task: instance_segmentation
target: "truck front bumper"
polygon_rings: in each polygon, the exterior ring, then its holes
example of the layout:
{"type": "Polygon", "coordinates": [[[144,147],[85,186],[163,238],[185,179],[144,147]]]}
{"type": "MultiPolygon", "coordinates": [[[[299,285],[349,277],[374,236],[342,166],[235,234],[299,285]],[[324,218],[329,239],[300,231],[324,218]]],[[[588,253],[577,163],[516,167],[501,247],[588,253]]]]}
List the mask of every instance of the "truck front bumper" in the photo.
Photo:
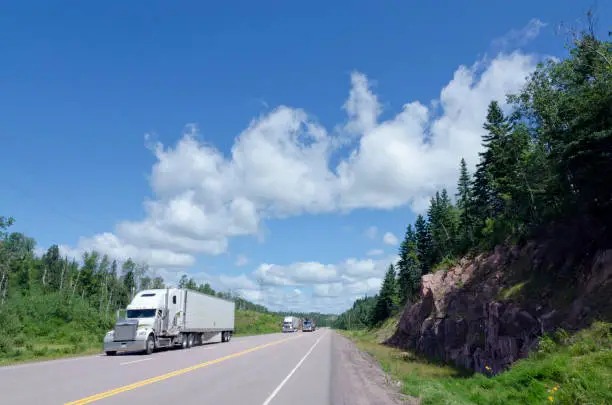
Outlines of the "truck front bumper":
{"type": "Polygon", "coordinates": [[[146,351],[146,340],[120,341],[114,341],[112,339],[108,339],[104,338],[103,348],[104,352],[121,352],[142,351],[146,351]]]}

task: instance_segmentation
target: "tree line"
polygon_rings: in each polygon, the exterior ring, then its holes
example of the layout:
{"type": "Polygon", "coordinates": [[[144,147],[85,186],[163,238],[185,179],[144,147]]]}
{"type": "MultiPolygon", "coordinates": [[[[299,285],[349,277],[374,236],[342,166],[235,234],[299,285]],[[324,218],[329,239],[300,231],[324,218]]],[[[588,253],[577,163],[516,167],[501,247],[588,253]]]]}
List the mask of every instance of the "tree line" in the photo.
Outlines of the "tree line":
{"type": "MultiPolygon", "coordinates": [[[[35,253],[36,241],[18,232],[7,232],[14,222],[12,217],[0,217],[0,308],[12,297],[58,293],[65,297],[69,303],[76,299],[80,299],[86,302],[101,313],[113,313],[116,309],[126,307],[135,292],[144,289],[157,289],[166,287],[164,279],[153,274],[146,263],[137,263],[129,258],[119,265],[117,260],[93,251],[83,253],[82,263],[61,256],[58,245],[53,245],[39,258],[35,253]]],[[[207,283],[198,285],[193,278],[183,275],[178,284],[178,288],[185,288],[226,299],[236,302],[238,309],[252,310],[262,312],[269,311],[264,306],[253,303],[241,297],[239,293],[230,291],[216,291],[207,283]]]]}
{"type": "Polygon", "coordinates": [[[560,61],[550,60],[538,66],[519,93],[506,96],[510,111],[506,114],[497,100],[491,101],[483,127],[482,149],[474,173],[469,173],[466,160],[460,159],[456,196],[453,202],[446,189],[439,190],[431,199],[426,215],[418,215],[414,223],[408,225],[400,247],[397,265],[390,265],[378,295],[357,300],[349,310],[340,315],[335,325],[340,328],[356,328],[377,325],[399,309],[418,298],[421,276],[453,264],[458,257],[480,251],[486,251],[501,243],[515,243],[526,240],[545,225],[559,221],[590,219],[601,226],[601,235],[605,236],[612,224],[612,42],[598,39],[591,24],[588,29],[572,36],[568,57],[560,61]]]}

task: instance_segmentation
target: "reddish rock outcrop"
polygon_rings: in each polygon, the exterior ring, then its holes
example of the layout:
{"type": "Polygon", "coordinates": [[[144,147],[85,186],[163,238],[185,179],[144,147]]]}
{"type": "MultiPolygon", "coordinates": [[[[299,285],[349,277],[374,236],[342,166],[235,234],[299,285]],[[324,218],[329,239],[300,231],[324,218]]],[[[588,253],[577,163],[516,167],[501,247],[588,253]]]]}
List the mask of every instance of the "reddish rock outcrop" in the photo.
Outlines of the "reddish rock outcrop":
{"type": "Polygon", "coordinates": [[[600,317],[602,311],[611,311],[612,301],[612,250],[600,250],[591,255],[568,257],[562,262],[552,253],[559,248],[531,243],[520,249],[516,247],[498,247],[492,254],[479,256],[471,260],[463,259],[457,266],[423,276],[420,301],[406,307],[395,333],[386,343],[393,346],[405,349],[481,372],[485,372],[487,366],[494,374],[501,371],[536,347],[540,336],[559,327],[571,330],[585,325],[594,317],[600,317]],[[508,294],[513,286],[520,292],[522,283],[525,294],[508,294]],[[551,268],[558,269],[554,276],[546,276],[551,268]],[[562,278],[565,273],[574,275],[566,279],[562,278]],[[595,314],[594,305],[600,312],[595,314]],[[554,278],[556,282],[547,282],[554,278]]]}

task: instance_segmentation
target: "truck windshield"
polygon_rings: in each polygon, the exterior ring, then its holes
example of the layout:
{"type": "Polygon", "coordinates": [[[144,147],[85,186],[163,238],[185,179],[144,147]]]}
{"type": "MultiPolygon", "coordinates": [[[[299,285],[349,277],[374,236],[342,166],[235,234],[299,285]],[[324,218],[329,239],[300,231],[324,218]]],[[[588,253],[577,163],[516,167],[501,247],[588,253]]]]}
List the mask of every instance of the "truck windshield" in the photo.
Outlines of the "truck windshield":
{"type": "Polygon", "coordinates": [[[155,317],[156,310],[154,309],[140,309],[138,310],[127,310],[127,318],[150,318],[155,317]]]}

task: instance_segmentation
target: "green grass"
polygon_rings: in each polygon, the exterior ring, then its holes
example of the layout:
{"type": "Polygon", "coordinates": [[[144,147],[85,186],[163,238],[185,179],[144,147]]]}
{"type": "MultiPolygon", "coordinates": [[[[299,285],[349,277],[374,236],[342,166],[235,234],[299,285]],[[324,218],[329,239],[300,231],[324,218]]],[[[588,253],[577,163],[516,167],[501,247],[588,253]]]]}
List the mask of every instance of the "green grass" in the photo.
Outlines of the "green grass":
{"type": "Polygon", "coordinates": [[[258,335],[259,334],[276,333],[280,332],[282,327],[282,317],[277,315],[266,313],[260,313],[248,310],[237,310],[235,317],[235,331],[234,336],[258,335]]]}
{"type": "MultiPolygon", "coordinates": [[[[106,332],[112,328],[115,321],[115,314],[101,314],[84,301],[76,299],[69,303],[67,299],[57,294],[45,294],[26,297],[15,297],[0,308],[0,366],[10,364],[98,353],[102,351],[102,341],[106,332]]],[[[277,315],[238,310],[235,317],[235,335],[241,336],[280,332],[283,319],[277,315]]]]}
{"type": "Polygon", "coordinates": [[[515,298],[520,295],[522,291],[527,283],[528,282],[524,281],[513,285],[507,288],[502,288],[497,295],[496,299],[501,300],[510,300],[515,298]]]}
{"type": "Polygon", "coordinates": [[[457,265],[458,259],[453,257],[444,257],[440,262],[433,267],[432,272],[434,273],[438,271],[447,271],[451,269],[453,267],[457,265]]]}
{"type": "Polygon", "coordinates": [[[612,324],[600,322],[572,336],[560,332],[551,337],[544,337],[537,352],[532,353],[529,358],[518,361],[506,372],[493,377],[434,363],[410,353],[381,345],[374,331],[361,331],[341,332],[356,343],[360,349],[370,354],[380,362],[382,368],[395,379],[401,381],[403,393],[418,398],[423,405],[483,405],[564,404],[581,405],[612,404],[612,324]]]}

